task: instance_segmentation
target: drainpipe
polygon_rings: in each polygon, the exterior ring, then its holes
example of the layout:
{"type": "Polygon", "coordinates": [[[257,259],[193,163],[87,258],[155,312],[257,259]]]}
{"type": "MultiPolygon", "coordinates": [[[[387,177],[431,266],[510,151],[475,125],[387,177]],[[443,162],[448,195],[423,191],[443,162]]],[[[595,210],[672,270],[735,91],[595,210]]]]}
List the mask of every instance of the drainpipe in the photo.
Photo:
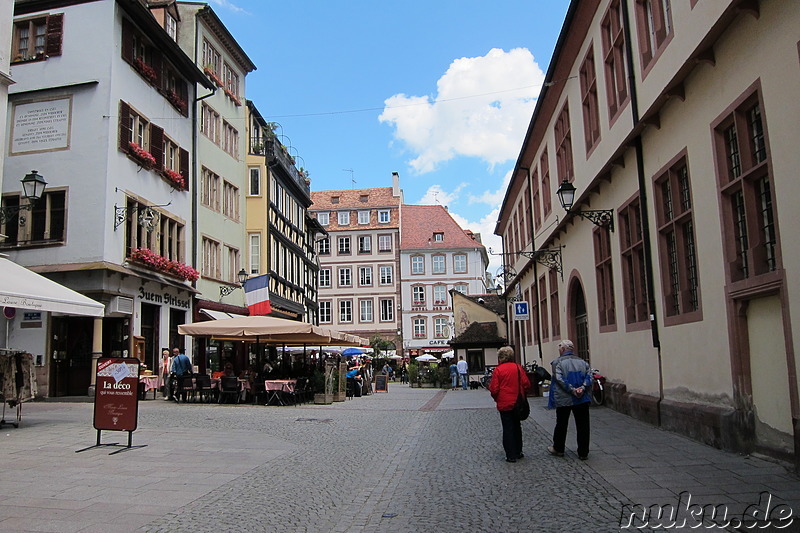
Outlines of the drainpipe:
{"type": "MultiPolygon", "coordinates": [[[[659,427],[661,423],[661,403],[664,398],[663,373],[663,367],[654,293],[654,277],[652,253],[652,242],[650,234],[649,211],[647,199],[646,179],[644,167],[641,133],[634,138],[634,143],[640,202],[641,221],[642,227],[648,306],[653,347],[657,349],[659,398],[657,405],[657,420],[659,427]]],[[[626,60],[628,67],[628,76],[631,98],[631,107],[633,127],[636,128],[639,124],[640,120],[635,79],[633,71],[633,54],[631,37],[630,16],[628,3],[623,0],[621,4],[623,13],[623,23],[624,27],[626,60]]]]}

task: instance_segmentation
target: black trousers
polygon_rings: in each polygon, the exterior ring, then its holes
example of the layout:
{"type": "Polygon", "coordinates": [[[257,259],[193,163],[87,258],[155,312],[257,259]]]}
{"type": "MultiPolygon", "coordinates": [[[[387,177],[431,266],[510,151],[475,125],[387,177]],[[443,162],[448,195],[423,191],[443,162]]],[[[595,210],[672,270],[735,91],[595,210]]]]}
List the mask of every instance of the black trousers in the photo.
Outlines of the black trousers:
{"type": "Polygon", "coordinates": [[[553,448],[559,452],[564,452],[569,419],[571,412],[574,418],[577,436],[577,452],[579,456],[584,457],[588,455],[590,439],[590,423],[589,410],[590,402],[587,402],[577,405],[556,408],[556,424],[553,436],[553,448]]]}
{"type": "Polygon", "coordinates": [[[521,426],[521,422],[513,410],[511,411],[500,411],[503,433],[502,439],[503,445],[507,459],[517,459],[522,454],[523,448],[523,443],[521,426]]]}

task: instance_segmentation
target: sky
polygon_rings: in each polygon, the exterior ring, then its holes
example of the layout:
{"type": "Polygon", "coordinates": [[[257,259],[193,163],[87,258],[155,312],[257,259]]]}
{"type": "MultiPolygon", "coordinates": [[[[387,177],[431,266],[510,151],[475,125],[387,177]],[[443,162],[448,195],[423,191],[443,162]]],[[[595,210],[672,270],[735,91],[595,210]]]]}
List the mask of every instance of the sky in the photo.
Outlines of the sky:
{"type": "MultiPolygon", "coordinates": [[[[483,244],[497,254],[502,250],[500,238],[493,233],[509,179],[518,156],[570,0],[404,0],[400,1],[380,0],[206,0],[258,69],[245,78],[245,93],[266,120],[280,124],[277,131],[299,165],[309,172],[312,191],[392,186],[392,172],[398,172],[406,204],[442,204],[462,227],[481,234],[483,244]]],[[[490,255],[489,273],[494,274],[501,264],[500,255],[490,255]]]]}

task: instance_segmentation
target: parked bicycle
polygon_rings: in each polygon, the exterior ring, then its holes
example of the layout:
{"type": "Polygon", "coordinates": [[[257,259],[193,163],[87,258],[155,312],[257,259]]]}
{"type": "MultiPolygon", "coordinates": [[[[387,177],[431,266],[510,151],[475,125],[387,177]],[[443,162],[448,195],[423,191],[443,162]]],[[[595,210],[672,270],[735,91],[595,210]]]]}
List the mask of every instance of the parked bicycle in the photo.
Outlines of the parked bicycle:
{"type": "Polygon", "coordinates": [[[493,368],[486,367],[483,375],[480,380],[480,385],[485,389],[489,389],[490,384],[492,376],[493,368]]]}

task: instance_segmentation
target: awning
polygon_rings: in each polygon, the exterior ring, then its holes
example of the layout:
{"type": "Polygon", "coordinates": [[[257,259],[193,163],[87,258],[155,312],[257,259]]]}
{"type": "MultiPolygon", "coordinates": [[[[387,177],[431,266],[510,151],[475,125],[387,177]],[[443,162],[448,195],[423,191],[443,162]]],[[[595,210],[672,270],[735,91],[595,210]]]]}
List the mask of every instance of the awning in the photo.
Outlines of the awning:
{"type": "Polygon", "coordinates": [[[11,261],[4,257],[0,257],[0,306],[4,306],[41,311],[57,312],[69,315],[81,315],[99,317],[104,316],[104,305],[11,261]]]}
{"type": "Polygon", "coordinates": [[[229,313],[221,311],[217,311],[208,309],[201,309],[200,312],[211,318],[215,320],[222,320],[232,318],[237,318],[242,317],[247,315],[242,315],[233,313],[229,313]]]}
{"type": "Polygon", "coordinates": [[[183,335],[206,337],[221,339],[248,340],[267,343],[288,344],[299,345],[303,344],[314,345],[336,345],[357,346],[368,341],[359,337],[334,330],[317,326],[302,322],[264,316],[246,316],[248,317],[232,318],[178,325],[178,332],[183,335]]]}

